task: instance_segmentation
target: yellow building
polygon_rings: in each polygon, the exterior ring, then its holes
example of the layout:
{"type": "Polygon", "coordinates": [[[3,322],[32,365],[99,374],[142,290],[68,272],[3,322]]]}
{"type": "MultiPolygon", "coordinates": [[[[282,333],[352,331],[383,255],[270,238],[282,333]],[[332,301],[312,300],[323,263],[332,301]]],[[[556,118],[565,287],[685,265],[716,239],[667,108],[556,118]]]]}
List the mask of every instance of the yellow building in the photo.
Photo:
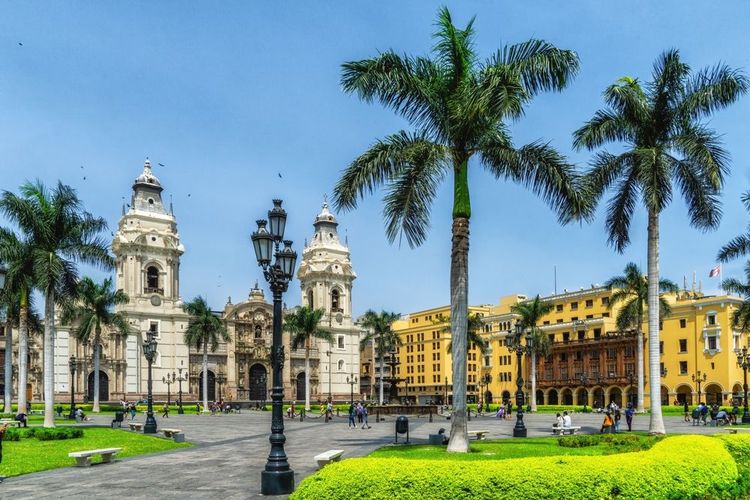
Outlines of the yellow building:
{"type": "MultiPolygon", "coordinates": [[[[538,356],[536,375],[536,404],[599,405],[615,401],[621,406],[629,401],[636,403],[636,332],[618,332],[615,323],[619,305],[609,308],[611,291],[601,285],[542,298],[555,306],[539,325],[551,340],[549,356],[538,356]]],[[[732,328],[731,320],[742,299],[728,296],[707,296],[690,290],[666,297],[672,308],[671,314],[662,320],[661,339],[661,399],[663,404],[687,401],[691,404],[703,401],[731,404],[732,400],[741,398],[742,370],[737,367],[735,349],[747,344],[747,337],[732,328]]],[[[451,399],[451,358],[447,350],[451,332],[445,331],[449,306],[411,313],[394,325],[404,342],[398,353],[397,377],[403,379],[398,385],[400,397],[408,397],[411,402],[443,402],[451,399]]],[[[516,320],[510,306],[526,299],[522,294],[501,297],[498,305],[470,307],[470,313],[482,314],[485,324],[481,334],[488,342],[489,350],[483,357],[475,345],[469,350],[467,399],[471,402],[516,400],[517,358],[504,344],[516,320]]],[[[648,327],[646,321],[642,327],[645,334],[645,404],[649,405],[648,346],[648,327]]],[[[529,361],[523,359],[523,389],[527,398],[530,393],[529,361]]]]}

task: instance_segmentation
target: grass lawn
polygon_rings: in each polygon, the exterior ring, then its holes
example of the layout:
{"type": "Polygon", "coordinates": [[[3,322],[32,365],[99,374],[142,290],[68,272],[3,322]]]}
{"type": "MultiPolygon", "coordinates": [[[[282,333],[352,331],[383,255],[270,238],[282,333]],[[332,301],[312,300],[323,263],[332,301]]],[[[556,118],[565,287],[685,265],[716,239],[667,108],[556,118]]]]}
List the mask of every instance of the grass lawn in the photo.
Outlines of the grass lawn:
{"type": "MultiPolygon", "coordinates": [[[[0,466],[0,476],[13,476],[45,470],[74,465],[75,459],[67,457],[69,452],[115,447],[122,448],[117,458],[133,456],[193,446],[189,443],[176,443],[171,440],[118,430],[103,428],[85,428],[83,437],[75,439],[47,441],[40,441],[34,438],[27,438],[16,441],[3,441],[3,460],[0,466]]],[[[100,461],[100,457],[92,458],[93,463],[100,461]]]]}
{"type": "Polygon", "coordinates": [[[445,446],[417,445],[409,446],[399,445],[387,446],[376,450],[368,456],[375,458],[427,459],[434,460],[499,460],[529,457],[556,456],[591,456],[640,451],[649,448],[660,439],[640,434],[614,436],[615,442],[609,442],[599,436],[576,436],[563,438],[570,441],[585,439],[600,440],[595,446],[573,447],[564,447],[559,444],[560,438],[555,437],[535,438],[520,440],[472,441],[470,446],[471,452],[467,454],[457,453],[447,453],[445,446]]]}

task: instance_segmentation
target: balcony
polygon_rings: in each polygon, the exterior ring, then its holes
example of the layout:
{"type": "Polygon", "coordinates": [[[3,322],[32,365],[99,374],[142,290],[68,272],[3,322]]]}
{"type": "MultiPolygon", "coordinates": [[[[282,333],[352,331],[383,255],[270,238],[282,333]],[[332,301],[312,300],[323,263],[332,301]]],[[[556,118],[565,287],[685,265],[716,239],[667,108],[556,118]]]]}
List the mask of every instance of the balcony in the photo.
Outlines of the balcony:
{"type": "Polygon", "coordinates": [[[163,288],[151,287],[144,287],[144,294],[155,294],[164,295],[164,290],[163,288]]]}

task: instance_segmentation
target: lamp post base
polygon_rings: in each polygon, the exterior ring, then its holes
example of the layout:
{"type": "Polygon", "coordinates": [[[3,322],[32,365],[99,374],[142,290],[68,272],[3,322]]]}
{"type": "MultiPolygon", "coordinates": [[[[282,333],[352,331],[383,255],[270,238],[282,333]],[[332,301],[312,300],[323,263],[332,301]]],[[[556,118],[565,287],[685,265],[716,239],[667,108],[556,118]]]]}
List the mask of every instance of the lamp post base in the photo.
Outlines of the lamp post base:
{"type": "Polygon", "coordinates": [[[70,412],[68,416],[68,419],[71,420],[75,420],[76,418],[76,411],[73,407],[70,412]]]}
{"type": "Polygon", "coordinates": [[[146,420],[143,429],[143,434],[157,434],[157,424],[155,419],[153,415],[149,415],[146,420]]]}
{"type": "Polygon", "coordinates": [[[750,414],[744,414],[741,419],[741,421],[743,424],[748,423],[750,423],[750,414]]]}
{"type": "Polygon", "coordinates": [[[180,414],[184,414],[184,410],[181,404],[178,408],[178,409],[177,413],[180,414]]]}
{"type": "Polygon", "coordinates": [[[513,431],[513,437],[523,437],[523,438],[527,437],[527,430],[524,426],[524,428],[514,428],[513,431]]]}
{"type": "Polygon", "coordinates": [[[264,495],[290,495],[294,490],[294,473],[291,469],[287,471],[262,471],[261,476],[261,493],[264,495]]]}

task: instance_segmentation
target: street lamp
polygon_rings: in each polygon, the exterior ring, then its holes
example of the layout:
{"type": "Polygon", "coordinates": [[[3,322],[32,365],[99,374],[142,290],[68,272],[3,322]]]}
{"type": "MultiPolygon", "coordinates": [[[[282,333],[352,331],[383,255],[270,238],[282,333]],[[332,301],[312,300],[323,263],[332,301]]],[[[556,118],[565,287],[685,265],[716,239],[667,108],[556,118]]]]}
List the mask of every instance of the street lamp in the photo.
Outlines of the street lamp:
{"type": "Polygon", "coordinates": [[[330,349],[330,345],[329,343],[329,348],[326,352],[326,353],[328,360],[328,400],[332,405],[331,376],[331,356],[332,352],[330,349]]]}
{"type": "MultiPolygon", "coordinates": [[[[182,382],[188,380],[188,375],[187,371],[183,379],[182,373],[183,369],[183,360],[181,360],[180,366],[178,369],[178,375],[176,379],[178,383],[179,395],[178,410],[178,414],[184,414],[182,403],[182,382]]],[[[174,373],[173,371],[173,380],[175,380],[174,373]]]]}
{"type": "Polygon", "coordinates": [[[589,398],[588,390],[587,388],[588,382],[588,378],[585,372],[581,372],[579,375],[579,380],[584,390],[585,396],[584,409],[586,408],[589,398]]]}
{"type": "Polygon", "coordinates": [[[282,371],[284,360],[284,348],[282,338],[282,295],[288,288],[289,283],[293,277],[297,256],[291,246],[293,241],[283,240],[287,215],[282,206],[282,199],[273,199],[273,207],[268,213],[268,221],[262,219],[257,221],[257,231],[253,232],[251,238],[258,264],[263,270],[264,277],[270,286],[273,297],[273,328],[271,360],[272,364],[272,420],[270,440],[271,448],[261,479],[261,494],[266,495],[289,495],[294,489],[294,471],[290,468],[284,448],[283,398],[282,371]],[[278,248],[283,241],[283,249],[278,248]],[[266,229],[267,224],[271,230],[266,229]]]}
{"type": "Polygon", "coordinates": [[[750,413],[748,409],[748,392],[747,373],[750,366],[750,358],[747,347],[743,347],[741,350],[737,350],[737,362],[739,367],[743,369],[744,381],[743,387],[744,393],[742,423],[750,423],[750,413]]]}
{"type": "Polygon", "coordinates": [[[447,376],[445,379],[445,396],[444,405],[448,406],[448,384],[449,380],[447,376]]]}
{"type": "Polygon", "coordinates": [[[143,430],[144,434],[155,434],[157,431],[157,426],[153,411],[152,375],[152,365],[156,355],[157,342],[155,339],[155,333],[152,329],[147,332],[147,339],[143,344],[143,351],[148,363],[148,371],[147,388],[148,392],[147,399],[147,416],[143,430]]]}
{"type": "Polygon", "coordinates": [[[353,387],[357,382],[357,378],[353,373],[350,380],[350,378],[348,375],[346,378],[347,383],[350,384],[350,404],[353,405],[353,387]]]}
{"type": "Polygon", "coordinates": [[[76,365],[77,361],[75,356],[71,354],[69,361],[69,367],[71,375],[71,400],[69,418],[71,420],[75,420],[75,377],[76,365]]]}
{"type": "Polygon", "coordinates": [[[524,395],[523,388],[522,367],[521,369],[523,355],[528,352],[530,353],[533,347],[531,334],[529,331],[526,336],[526,346],[522,345],[523,329],[520,321],[517,321],[515,327],[515,334],[513,338],[506,337],[507,347],[510,352],[515,352],[517,356],[517,375],[516,379],[517,390],[516,392],[517,420],[513,430],[513,437],[527,437],[527,432],[523,420],[524,395]]]}
{"type": "Polygon", "coordinates": [[[171,404],[171,396],[170,387],[175,381],[175,376],[174,372],[170,375],[168,372],[166,376],[162,378],[162,382],[166,385],[167,385],[168,391],[168,397],[167,406],[169,407],[171,404]]]}
{"type": "Polygon", "coordinates": [[[692,381],[697,383],[698,400],[698,404],[702,403],[701,402],[701,384],[707,380],[707,376],[704,372],[702,375],[699,369],[696,373],[692,375],[692,381]]]}

